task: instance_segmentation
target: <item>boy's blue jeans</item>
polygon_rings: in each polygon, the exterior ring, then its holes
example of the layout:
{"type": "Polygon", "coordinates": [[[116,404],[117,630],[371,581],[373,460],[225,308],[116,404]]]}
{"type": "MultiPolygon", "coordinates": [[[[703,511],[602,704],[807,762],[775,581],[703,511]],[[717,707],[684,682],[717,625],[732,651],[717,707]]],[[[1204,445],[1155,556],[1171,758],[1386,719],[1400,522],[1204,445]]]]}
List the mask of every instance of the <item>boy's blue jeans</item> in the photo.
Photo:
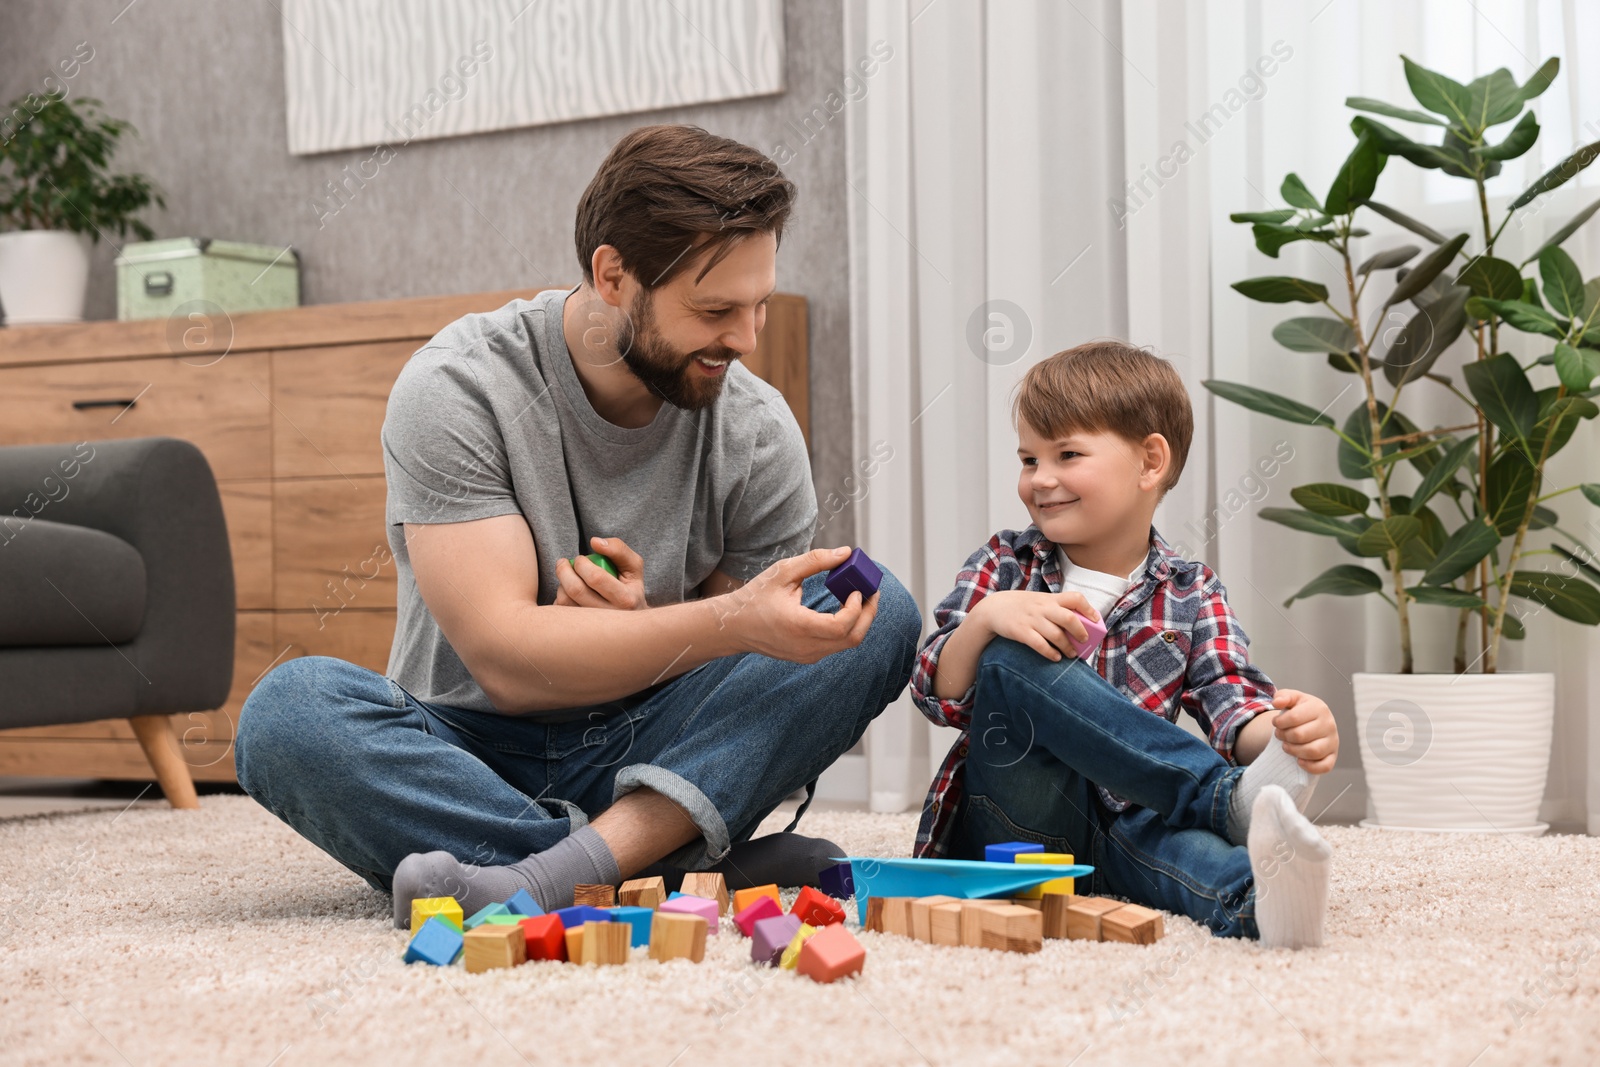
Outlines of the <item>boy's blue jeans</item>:
{"type": "MultiPolygon", "coordinates": [[[[421,701],[382,674],[330,657],[306,657],[282,663],[257,684],[242,708],[234,755],[238,781],[261,804],[372,885],[388,892],[396,865],[409,853],[443,850],[473,865],[504,865],[548,848],[635,788],[648,787],[677,802],[702,835],[665,859],[687,870],[707,867],[753,833],[763,818],[847,751],[908,682],[922,626],[913,596],[885,569],[876,617],[861,644],[808,665],[747,653],[719,658],[685,673],[642,700],[604,704],[586,720],[554,725],[531,718],[459,709],[421,701]]],[[[815,611],[836,612],[840,605],[818,574],[803,581],[802,600],[815,611]]],[[[606,656],[628,654],[626,649],[596,649],[594,668],[603,671],[606,656]]]]}
{"type": "Polygon", "coordinates": [[[949,855],[953,858],[982,859],[986,844],[1013,841],[1037,842],[1097,868],[1075,886],[1081,894],[1109,894],[1190,917],[1220,936],[1257,937],[1253,880],[1247,849],[1227,840],[1226,817],[1232,790],[1243,768],[1230,765],[1202,739],[1133,703],[1088,665],[1072,657],[1052,662],[1022,643],[996,637],[981,655],[963,773],[965,789],[954,819],[949,855]],[[1109,811],[1098,799],[1095,783],[1133,802],[1122,814],[1109,811]]]}

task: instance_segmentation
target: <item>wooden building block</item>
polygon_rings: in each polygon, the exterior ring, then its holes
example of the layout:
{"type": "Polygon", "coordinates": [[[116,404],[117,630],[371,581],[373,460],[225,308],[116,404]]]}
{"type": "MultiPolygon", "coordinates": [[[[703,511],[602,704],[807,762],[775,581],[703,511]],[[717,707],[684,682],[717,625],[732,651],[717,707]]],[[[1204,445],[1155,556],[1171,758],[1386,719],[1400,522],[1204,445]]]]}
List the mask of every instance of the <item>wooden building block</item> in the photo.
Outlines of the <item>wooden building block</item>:
{"type": "Polygon", "coordinates": [[[1042,914],[1044,915],[1044,938],[1049,939],[1064,939],[1068,937],[1067,921],[1068,907],[1079,898],[1073,895],[1061,894],[1047,894],[1040,901],[1042,914]]]}
{"type": "Polygon", "coordinates": [[[1043,902],[1042,898],[1030,898],[1021,897],[1008,900],[1007,903],[1011,905],[1027,907],[1033,910],[1042,911],[1043,907],[1043,902]]]}
{"type": "Polygon", "coordinates": [[[565,945],[565,954],[567,961],[574,963],[582,963],[582,948],[584,931],[582,924],[565,929],[563,936],[565,945]]]}
{"type": "Polygon", "coordinates": [[[934,905],[929,910],[930,941],[934,944],[956,946],[961,944],[961,922],[962,902],[958,900],[954,902],[934,905]]]}
{"type": "Polygon", "coordinates": [[[492,969],[512,967],[526,962],[526,936],[523,927],[484,923],[468,931],[464,935],[464,965],[467,972],[478,973],[492,969]]]}
{"type": "Polygon", "coordinates": [[[850,932],[841,924],[833,924],[823,929],[802,944],[796,971],[821,983],[830,983],[848,975],[861,973],[866,955],[865,950],[850,932]]]}
{"type": "Polygon", "coordinates": [[[779,968],[786,970],[793,970],[797,967],[800,954],[806,942],[817,934],[818,929],[806,923],[802,923],[787,947],[783,950],[779,962],[779,968]]]}
{"type": "Polygon", "coordinates": [[[618,965],[627,963],[631,945],[632,925],[625,922],[597,922],[589,921],[582,928],[582,962],[586,964],[607,965],[618,965]]]}
{"type": "Polygon", "coordinates": [[[876,896],[868,898],[866,915],[861,921],[863,928],[874,932],[884,932],[884,912],[885,898],[876,896]]]}
{"type": "Polygon", "coordinates": [[[452,897],[415,898],[412,903],[410,929],[418,932],[430,916],[437,915],[452,925],[458,932],[464,930],[464,919],[461,905],[452,897]]]}
{"type": "Polygon", "coordinates": [[[980,938],[981,947],[1003,951],[1025,953],[1039,952],[1042,948],[1043,918],[1042,912],[1022,906],[1009,905],[1004,907],[985,909],[980,912],[981,931],[980,938]]]}
{"type": "Polygon", "coordinates": [[[781,898],[779,888],[775,883],[738,890],[734,892],[731,905],[731,911],[735,914],[742,912],[762,896],[770,897],[774,903],[778,904],[781,913],[781,898]]]}
{"type": "Polygon", "coordinates": [[[801,888],[789,913],[797,916],[805,923],[818,928],[824,926],[843,923],[845,915],[844,908],[838,901],[814,887],[806,886],[801,888]]]}
{"type": "Polygon", "coordinates": [[[667,892],[663,878],[659,877],[625,880],[619,891],[619,903],[623,906],[636,906],[656,908],[666,899],[667,892]]]}
{"type": "Polygon", "coordinates": [[[604,909],[617,906],[616,888],[608,884],[578,884],[573,887],[574,906],[586,906],[604,909]]]}
{"type": "Polygon", "coordinates": [[[960,901],[960,944],[969,947],[980,947],[982,943],[982,913],[996,908],[1010,906],[1008,900],[976,899],[960,901]]]}
{"type": "Polygon", "coordinates": [[[714,900],[718,903],[718,915],[725,915],[729,913],[730,899],[724,875],[717,872],[691,872],[685,874],[680,890],[683,894],[714,900]]]}
{"type": "MultiPolygon", "coordinates": [[[[1037,899],[1046,894],[1074,894],[1075,878],[1068,877],[1053,879],[1031,889],[1017,893],[1018,898],[1037,899]]],[[[1019,853],[1014,858],[1014,862],[1021,865],[1034,864],[1074,864],[1075,860],[1073,855],[1044,852],[1019,853]]]]}
{"type": "Polygon", "coordinates": [[[538,960],[563,961],[567,958],[565,948],[565,931],[559,919],[551,914],[524,918],[517,924],[524,930],[526,958],[531,961],[538,960]]]}
{"type": "Polygon", "coordinates": [[[1116,910],[1105,913],[1101,918],[1102,940],[1136,944],[1153,944],[1164,935],[1164,920],[1161,912],[1134,904],[1125,904],[1116,910]]]}
{"type": "Polygon", "coordinates": [[[660,961],[682,958],[698,963],[703,961],[708,922],[703,916],[687,913],[658,910],[652,922],[649,952],[651,958],[660,961]]]}
{"type": "Polygon", "coordinates": [[[911,904],[911,936],[917,940],[932,943],[931,922],[931,912],[934,907],[959,901],[960,898],[944,895],[934,895],[912,899],[911,904]]]}
{"type": "Polygon", "coordinates": [[[912,897],[885,897],[883,901],[882,928],[883,932],[906,937],[912,936],[912,897]]]}
{"type": "Polygon", "coordinates": [[[1067,907],[1065,924],[1066,937],[1070,939],[1098,941],[1102,940],[1102,916],[1123,906],[1122,902],[1096,897],[1073,897],[1067,907]]]}

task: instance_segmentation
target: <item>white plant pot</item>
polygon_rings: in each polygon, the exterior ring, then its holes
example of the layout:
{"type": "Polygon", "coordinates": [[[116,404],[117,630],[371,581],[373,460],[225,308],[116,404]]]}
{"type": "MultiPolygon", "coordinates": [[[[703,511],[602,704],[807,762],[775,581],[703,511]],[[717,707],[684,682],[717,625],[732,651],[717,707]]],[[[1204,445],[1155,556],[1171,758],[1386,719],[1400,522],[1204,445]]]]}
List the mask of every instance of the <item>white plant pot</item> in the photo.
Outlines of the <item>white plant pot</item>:
{"type": "Polygon", "coordinates": [[[1553,673],[1504,672],[1491,674],[1354,674],[1353,683],[1359,742],[1365,775],[1376,817],[1361,824],[1380,828],[1437,832],[1542,833],[1549,825],[1537,821],[1549,764],[1554,707],[1553,673]]]}
{"type": "Polygon", "coordinates": [[[4,306],[6,325],[71,323],[83,321],[90,264],[90,238],[86,235],[63,231],[26,230],[0,233],[0,303],[4,306]]]}

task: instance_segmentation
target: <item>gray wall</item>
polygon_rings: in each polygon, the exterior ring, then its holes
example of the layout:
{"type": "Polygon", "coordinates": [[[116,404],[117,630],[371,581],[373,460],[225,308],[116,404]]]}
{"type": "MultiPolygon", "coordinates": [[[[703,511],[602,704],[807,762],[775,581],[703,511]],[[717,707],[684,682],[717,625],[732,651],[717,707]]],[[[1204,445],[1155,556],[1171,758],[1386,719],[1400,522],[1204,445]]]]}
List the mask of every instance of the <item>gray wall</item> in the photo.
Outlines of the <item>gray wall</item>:
{"type": "MultiPolygon", "coordinates": [[[[81,0],[6,0],[0,7],[0,102],[43,88],[46,78],[85,41],[94,55],[67,84],[71,94],[98,97],[109,115],[131,121],[141,135],[125,144],[117,165],[149,174],[164,190],[168,208],[145,216],[159,236],[206,236],[296,247],[303,260],[303,302],[318,304],[573,283],[580,277],[571,235],[577,199],[611,145],[629,128],[653,122],[691,122],[776,155],[801,192],[779,256],[778,285],[810,300],[812,472],[821,498],[838,488],[849,469],[850,395],[844,118],[834,118],[803,144],[795,128],[843,79],[841,0],[787,0],[787,90],[778,96],[409,144],[393,157],[335,214],[318,213],[314,203],[327,204],[327,186],[373,154],[370,148],[298,158],[287,154],[283,43],[278,8],[269,1],[218,4],[192,0],[81,0]]],[[[97,249],[87,314],[94,319],[115,318],[114,251],[102,242],[97,249]]],[[[829,523],[823,544],[852,543],[854,518],[847,510],[829,523]]]]}

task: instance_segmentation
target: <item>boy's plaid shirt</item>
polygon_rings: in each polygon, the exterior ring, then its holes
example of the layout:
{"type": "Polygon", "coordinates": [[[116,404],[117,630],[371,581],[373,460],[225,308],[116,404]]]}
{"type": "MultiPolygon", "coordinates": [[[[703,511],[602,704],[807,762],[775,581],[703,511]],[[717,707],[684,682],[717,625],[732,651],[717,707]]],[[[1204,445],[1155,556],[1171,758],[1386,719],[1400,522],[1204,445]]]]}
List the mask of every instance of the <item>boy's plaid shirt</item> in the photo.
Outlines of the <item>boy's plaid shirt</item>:
{"type": "MultiPolygon", "coordinates": [[[[1137,704],[1176,723],[1180,708],[1186,708],[1196,719],[1216,751],[1231,763],[1237,730],[1261,712],[1271,710],[1276,687],[1248,658],[1248,639],[1229,606],[1223,585],[1208,566],[1178,556],[1152,526],[1145,573],[1104,616],[1108,632],[1095,661],[1099,673],[1137,704]]],[[[940,653],[949,636],[978,601],[990,593],[1009,590],[1061,592],[1061,578],[1056,546],[1031,524],[1021,532],[1002,530],[970,557],[958,575],[955,587],[934,610],[935,629],[924,642],[911,676],[912,699],[929,720],[961,730],[927,795],[913,855],[920,857],[945,856],[953,817],[960,800],[976,682],[957,700],[934,695],[934,678],[940,653]]],[[[1127,808],[1128,802],[1097,785],[1100,798],[1113,812],[1127,808]]]]}

